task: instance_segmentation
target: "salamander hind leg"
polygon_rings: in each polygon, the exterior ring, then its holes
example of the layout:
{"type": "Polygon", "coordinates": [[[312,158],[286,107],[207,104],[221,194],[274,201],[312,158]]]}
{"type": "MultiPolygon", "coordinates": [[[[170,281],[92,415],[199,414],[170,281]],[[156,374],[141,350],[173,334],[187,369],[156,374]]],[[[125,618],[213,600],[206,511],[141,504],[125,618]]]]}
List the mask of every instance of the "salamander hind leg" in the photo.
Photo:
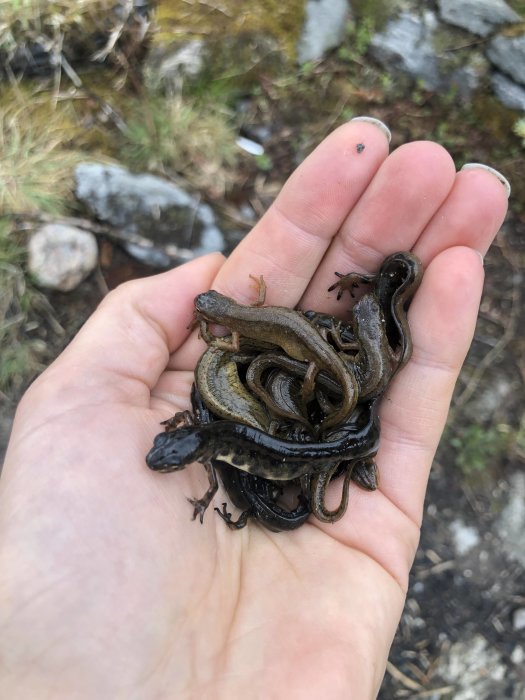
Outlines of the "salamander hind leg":
{"type": "Polygon", "coordinates": [[[248,519],[254,515],[252,507],[242,512],[238,519],[236,521],[232,519],[232,515],[227,510],[227,504],[223,502],[222,506],[222,510],[216,507],[214,510],[216,511],[230,529],[242,529],[247,525],[248,519]]]}
{"type": "Polygon", "coordinates": [[[365,490],[372,491],[376,490],[379,486],[379,480],[378,469],[374,457],[370,457],[356,460],[352,472],[352,481],[365,490]]]}

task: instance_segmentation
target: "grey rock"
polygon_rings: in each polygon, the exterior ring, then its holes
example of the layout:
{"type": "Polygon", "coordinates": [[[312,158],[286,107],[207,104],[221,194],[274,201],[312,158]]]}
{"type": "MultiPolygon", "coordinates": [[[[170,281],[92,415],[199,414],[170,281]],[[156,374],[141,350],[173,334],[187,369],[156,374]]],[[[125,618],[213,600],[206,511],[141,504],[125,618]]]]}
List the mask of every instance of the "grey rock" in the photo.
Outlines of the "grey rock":
{"type": "Polygon", "coordinates": [[[40,286],[65,292],[75,289],[95,268],[98,258],[98,249],[95,237],[90,233],[75,227],[52,223],[43,226],[35,232],[29,240],[28,249],[28,267],[35,280],[40,286]]]}
{"type": "Polygon", "coordinates": [[[437,25],[435,14],[426,11],[422,17],[404,11],[397,19],[390,21],[383,32],[374,35],[371,42],[371,51],[374,57],[386,67],[394,67],[402,70],[422,80],[425,86],[431,89],[437,89],[440,83],[437,59],[432,46],[432,38],[437,25]]]}
{"type": "Polygon", "coordinates": [[[471,62],[461,66],[456,65],[449,55],[438,55],[434,46],[436,32],[440,26],[435,13],[426,10],[420,15],[404,12],[395,19],[390,21],[383,32],[375,34],[372,39],[370,48],[372,55],[390,71],[400,70],[419,80],[426,89],[445,92],[455,88],[462,99],[468,99],[478,85],[485,68],[484,59],[469,57],[471,62]]]}
{"type": "Polygon", "coordinates": [[[463,556],[480,543],[480,536],[478,531],[473,526],[466,525],[462,520],[458,519],[451,522],[449,526],[452,534],[453,542],[456,552],[459,556],[463,556]]]}
{"type": "Polygon", "coordinates": [[[129,254],[151,265],[161,267],[168,266],[173,262],[182,262],[206,253],[224,249],[224,238],[216,223],[215,216],[211,208],[173,183],[156,176],[145,174],[133,174],[123,167],[96,163],[82,163],[75,169],[76,195],[98,219],[116,228],[126,237],[125,246],[129,254]]]}
{"type": "Polygon", "coordinates": [[[512,109],[525,111],[525,87],[515,82],[503,74],[495,71],[491,77],[491,81],[494,92],[502,104],[512,109]]]}
{"type": "Polygon", "coordinates": [[[517,82],[525,85],[525,34],[514,37],[497,36],[491,41],[487,52],[487,56],[494,65],[517,82]]]}
{"type": "Polygon", "coordinates": [[[320,59],[329,50],[338,46],[344,38],[346,22],[349,16],[349,6],[347,0],[307,0],[305,8],[305,20],[300,38],[297,45],[297,58],[300,63],[320,59]]]}
{"type": "Polygon", "coordinates": [[[472,33],[485,37],[503,24],[518,22],[522,19],[504,0],[439,0],[440,16],[444,21],[467,30],[472,33]]]}
{"type": "Polygon", "coordinates": [[[519,644],[514,647],[510,657],[512,662],[517,666],[521,667],[525,660],[525,649],[519,644]]]}
{"type": "Polygon", "coordinates": [[[513,611],[512,620],[513,628],[517,631],[525,629],[525,608],[519,608],[513,611]]]}
{"type": "Polygon", "coordinates": [[[471,638],[459,641],[451,646],[447,656],[443,660],[441,666],[437,668],[437,674],[441,675],[447,682],[454,685],[454,700],[492,700],[497,697],[503,697],[504,693],[506,668],[498,651],[488,645],[486,640],[478,634],[471,638]]]}

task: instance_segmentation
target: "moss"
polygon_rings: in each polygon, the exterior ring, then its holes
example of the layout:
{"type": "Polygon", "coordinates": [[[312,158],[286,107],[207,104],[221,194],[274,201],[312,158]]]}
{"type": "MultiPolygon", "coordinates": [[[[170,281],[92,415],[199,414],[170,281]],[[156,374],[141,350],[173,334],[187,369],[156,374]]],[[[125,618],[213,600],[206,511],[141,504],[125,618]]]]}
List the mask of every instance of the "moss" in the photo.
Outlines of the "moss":
{"type": "Polygon", "coordinates": [[[242,34],[267,34],[275,37],[290,57],[295,57],[295,49],[304,21],[304,8],[305,0],[260,0],[243,9],[238,0],[208,0],[208,2],[174,3],[169,0],[160,0],[155,11],[155,20],[158,28],[153,40],[155,44],[164,44],[176,39],[203,38],[207,40],[222,39],[242,34]]]}
{"type": "Polygon", "coordinates": [[[383,28],[396,12],[399,8],[397,2],[390,0],[352,0],[352,7],[356,20],[359,23],[366,19],[372,22],[374,28],[379,31],[383,28]]]}
{"type": "Polygon", "coordinates": [[[525,0],[507,0],[507,3],[519,14],[520,14],[525,17],[525,0]]]}
{"type": "Polygon", "coordinates": [[[514,132],[521,140],[521,144],[524,149],[525,147],[525,118],[521,118],[516,121],[513,127],[514,132]]]}
{"type": "Polygon", "coordinates": [[[455,463],[467,479],[479,476],[483,472],[497,465],[507,453],[512,440],[512,436],[507,426],[492,426],[487,428],[476,425],[470,425],[465,428],[460,435],[450,438],[449,442],[455,449],[455,463]]]}

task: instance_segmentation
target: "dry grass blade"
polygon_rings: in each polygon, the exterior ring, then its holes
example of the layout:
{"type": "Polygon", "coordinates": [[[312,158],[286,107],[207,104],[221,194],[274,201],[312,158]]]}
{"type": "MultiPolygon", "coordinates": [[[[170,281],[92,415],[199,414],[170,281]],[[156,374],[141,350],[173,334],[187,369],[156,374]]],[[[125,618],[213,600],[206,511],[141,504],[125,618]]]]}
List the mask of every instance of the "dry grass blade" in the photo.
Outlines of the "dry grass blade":
{"type": "Polygon", "coordinates": [[[46,123],[45,129],[33,123],[27,108],[22,108],[0,111],[0,213],[12,213],[42,210],[50,212],[59,211],[71,190],[73,166],[80,160],[80,154],[66,149],[62,144],[67,141],[63,121],[57,116],[46,123]]]}
{"type": "Polygon", "coordinates": [[[410,678],[402,672],[395,666],[389,661],[387,663],[387,670],[393,678],[399,682],[404,686],[410,690],[418,691],[422,691],[423,687],[417,682],[410,678]]]}

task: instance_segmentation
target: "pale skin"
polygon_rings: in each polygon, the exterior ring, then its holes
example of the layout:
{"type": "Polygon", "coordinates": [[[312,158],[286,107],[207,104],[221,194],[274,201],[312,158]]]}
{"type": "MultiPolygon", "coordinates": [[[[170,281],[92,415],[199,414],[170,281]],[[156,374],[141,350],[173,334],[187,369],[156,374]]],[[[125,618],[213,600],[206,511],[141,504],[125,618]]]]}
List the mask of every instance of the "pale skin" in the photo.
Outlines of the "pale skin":
{"type": "MultiPolygon", "coordinates": [[[[349,122],[330,135],[293,174],[272,207],[227,260],[215,254],[153,278],[130,282],[110,293],[63,354],[34,383],[20,402],[0,484],[0,698],[145,700],[171,698],[375,698],[380,687],[389,650],[403,608],[409,572],[417,547],[429,468],[444,425],[453,388],[473,334],[483,282],[482,254],[488,249],[505,215],[508,200],[502,183],[492,174],[479,168],[458,173],[446,150],[430,142],[409,143],[390,154],[384,133],[371,123],[349,122]],[[427,271],[409,313],[414,343],[413,358],[392,383],[381,404],[380,490],[369,494],[353,485],[345,518],[333,525],[312,520],[294,532],[274,534],[253,524],[232,533],[210,507],[202,524],[191,520],[190,498],[206,491],[206,476],[200,464],[166,476],[149,471],[143,461],[162,420],[188,407],[192,370],[204,344],[187,328],[195,295],[211,287],[244,303],[255,301],[257,294],[249,275],[263,275],[268,287],[266,303],[346,313],[350,297],[339,301],[325,290],[335,281],[334,272],[375,271],[386,254],[411,249],[421,258],[427,271]]],[[[340,487],[333,485],[328,506],[334,507],[340,487]]],[[[219,491],[214,506],[226,500],[219,491]]]]}

